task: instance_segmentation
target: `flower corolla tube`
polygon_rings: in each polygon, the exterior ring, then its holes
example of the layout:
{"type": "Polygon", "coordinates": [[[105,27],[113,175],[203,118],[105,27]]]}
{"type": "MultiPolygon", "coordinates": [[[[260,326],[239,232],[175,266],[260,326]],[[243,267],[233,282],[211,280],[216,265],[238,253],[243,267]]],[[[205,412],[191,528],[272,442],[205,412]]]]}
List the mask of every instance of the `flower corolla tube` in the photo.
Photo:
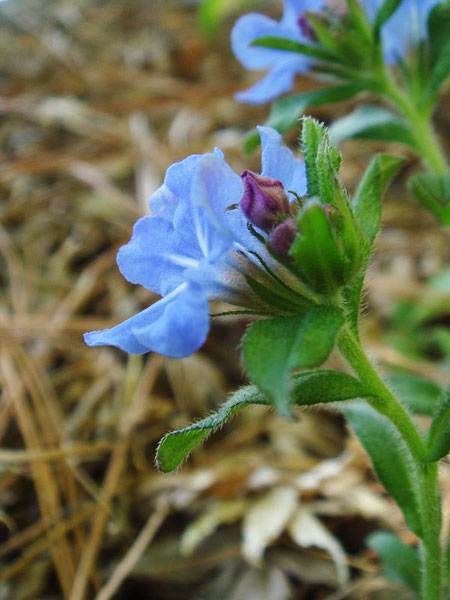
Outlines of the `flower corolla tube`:
{"type": "MultiPolygon", "coordinates": [[[[199,349],[205,341],[209,330],[209,300],[218,300],[261,315],[273,311],[272,298],[282,298],[286,306],[305,303],[300,284],[270,246],[271,228],[258,229],[258,223],[249,221],[252,217],[241,209],[241,200],[248,196],[249,176],[256,185],[259,218],[261,218],[264,193],[275,193],[282,198],[279,217],[273,220],[273,231],[292,216],[298,199],[306,194],[305,164],[283,145],[280,134],[269,127],[259,127],[262,145],[262,175],[245,173],[242,177],[235,173],[225,161],[220,150],[200,155],[192,155],[168,168],[163,185],[150,198],[150,215],[137,220],[130,241],[118,251],[117,262],[122,275],[132,283],[141,285],[162,296],[160,300],[136,315],[110,329],[86,333],[84,337],[89,346],[111,345],[136,354],[154,351],[172,357],[185,357],[199,349]],[[279,287],[280,295],[274,292],[279,287]]],[[[287,231],[288,240],[283,240],[282,230],[276,233],[276,246],[286,251],[293,239],[292,224],[287,231]]]]}

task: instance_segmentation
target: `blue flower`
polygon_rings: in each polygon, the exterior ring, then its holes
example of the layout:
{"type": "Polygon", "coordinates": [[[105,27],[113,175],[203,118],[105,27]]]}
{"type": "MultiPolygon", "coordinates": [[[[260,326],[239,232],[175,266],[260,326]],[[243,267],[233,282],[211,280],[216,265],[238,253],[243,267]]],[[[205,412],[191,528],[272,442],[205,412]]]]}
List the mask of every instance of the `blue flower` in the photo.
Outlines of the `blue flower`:
{"type": "Polygon", "coordinates": [[[249,69],[268,69],[266,76],[250,89],[236,94],[236,99],[240,101],[255,104],[261,104],[271,100],[288,91],[292,88],[295,76],[308,70],[312,60],[305,55],[262,47],[251,46],[252,42],[259,38],[267,36],[282,37],[304,43],[310,41],[301,20],[304,11],[317,11],[327,2],[323,0],[284,0],[284,10],[282,19],[278,22],[262,14],[251,13],[240,18],[234,26],[231,35],[232,48],[235,55],[242,64],[249,69]]]}
{"type": "MultiPolygon", "coordinates": [[[[388,21],[383,25],[382,30],[383,56],[387,64],[393,64],[400,58],[404,58],[408,51],[412,48],[416,47],[426,36],[426,29],[428,16],[432,8],[440,2],[440,0],[403,0],[400,5],[388,21]]],[[[377,11],[385,0],[361,0],[368,16],[369,20],[373,21],[377,11]]]]}
{"type": "MultiPolygon", "coordinates": [[[[110,329],[86,333],[84,337],[89,346],[112,345],[134,354],[154,351],[172,357],[185,357],[196,351],[205,341],[209,328],[209,313],[208,300],[220,300],[246,308],[252,300],[252,291],[246,283],[245,268],[250,267],[257,271],[260,264],[252,251],[263,257],[268,262],[273,261],[262,242],[249,231],[246,218],[238,206],[244,192],[243,180],[224,161],[222,152],[217,149],[212,153],[191,156],[169,168],[162,186],[151,196],[150,203],[151,215],[139,219],[134,227],[131,240],[119,250],[117,261],[121,272],[130,282],[141,285],[164,297],[138,314],[110,329]]],[[[295,158],[290,150],[283,146],[280,134],[271,128],[259,127],[262,145],[262,175],[280,180],[286,191],[292,190],[301,196],[307,192],[304,163],[295,158]]]]}

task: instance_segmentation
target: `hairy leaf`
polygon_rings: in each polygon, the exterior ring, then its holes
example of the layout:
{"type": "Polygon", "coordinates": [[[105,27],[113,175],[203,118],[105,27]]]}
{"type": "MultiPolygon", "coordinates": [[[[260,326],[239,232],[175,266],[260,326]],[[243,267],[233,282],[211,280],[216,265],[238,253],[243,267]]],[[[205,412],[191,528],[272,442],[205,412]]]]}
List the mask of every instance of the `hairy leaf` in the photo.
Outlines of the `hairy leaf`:
{"type": "Polygon", "coordinates": [[[433,412],[433,418],[427,438],[428,453],[426,457],[426,462],[435,462],[445,457],[450,451],[450,384],[437,403],[433,412]]]}
{"type": "Polygon", "coordinates": [[[392,496],[400,507],[411,530],[420,536],[421,526],[419,505],[414,477],[415,473],[411,456],[405,443],[389,420],[365,403],[356,401],[344,409],[344,413],[372,460],[375,471],[381,483],[392,496]]]}
{"type": "Polygon", "coordinates": [[[290,400],[288,375],[292,369],[309,368],[321,365],[332,350],[336,335],[343,322],[343,315],[336,307],[316,306],[303,315],[264,320],[253,323],[243,340],[243,358],[246,369],[251,379],[261,391],[281,413],[288,415],[290,400]]]}
{"type": "Polygon", "coordinates": [[[251,44],[251,46],[255,46],[286,51],[288,52],[299,53],[316,58],[320,60],[328,60],[333,61],[335,57],[333,54],[320,46],[316,44],[307,44],[286,38],[273,36],[265,36],[254,40],[251,44]]]}
{"type": "Polygon", "coordinates": [[[384,23],[392,16],[399,6],[403,0],[384,0],[383,4],[379,8],[375,16],[373,27],[374,35],[378,36],[381,28],[384,23]]]}
{"type": "MultiPolygon", "coordinates": [[[[242,408],[251,404],[270,405],[269,401],[253,386],[248,386],[237,391],[214,413],[184,429],[171,432],[162,438],[157,451],[156,461],[159,469],[164,472],[170,472],[177,468],[188,455],[194,447],[205,440],[211,432],[221,426],[242,408]]],[[[298,406],[341,401],[360,397],[365,395],[365,390],[362,384],[352,376],[337,371],[321,370],[322,371],[304,372],[296,374],[292,377],[292,399],[298,406]]]]}

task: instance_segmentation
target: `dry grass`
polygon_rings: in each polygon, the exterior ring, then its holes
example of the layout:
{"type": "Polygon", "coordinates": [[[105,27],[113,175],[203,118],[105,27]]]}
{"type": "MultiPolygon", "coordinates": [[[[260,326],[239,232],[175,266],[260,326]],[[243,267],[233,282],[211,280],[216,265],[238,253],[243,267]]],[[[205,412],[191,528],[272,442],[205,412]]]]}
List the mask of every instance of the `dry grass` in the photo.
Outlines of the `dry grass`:
{"type": "MultiPolygon", "coordinates": [[[[82,331],[110,326],[156,299],[151,293],[125,283],[114,264],[117,248],[129,238],[133,222],[146,211],[147,196],[158,186],[168,165],[188,154],[222,146],[235,169],[243,169],[242,136],[248,125],[264,119],[265,110],[237,105],[231,96],[247,77],[229,54],[227,24],[212,45],[199,36],[192,7],[183,2],[17,1],[0,4],[1,115],[0,336],[0,435],[3,447],[0,451],[0,598],[76,600],[122,598],[252,598],[256,590],[273,600],[294,589],[296,598],[377,598],[388,589],[361,541],[367,532],[380,526],[395,528],[407,542],[414,542],[396,508],[371,476],[366,459],[338,416],[328,412],[306,412],[298,422],[288,423],[267,412],[251,409],[197,452],[183,469],[173,476],[160,476],[153,467],[154,445],[167,430],[183,425],[220,403],[228,392],[243,382],[237,347],[245,322],[218,319],[204,348],[195,356],[177,362],[160,356],[129,357],[111,348],[88,349],[82,342],[82,331]],[[263,570],[251,565],[241,556],[241,521],[254,502],[278,486],[293,489],[342,544],[352,569],[352,581],[339,589],[333,564],[325,550],[299,549],[285,532],[269,544],[263,570]],[[181,553],[179,539],[185,529],[211,510],[220,515],[235,500],[243,501],[243,513],[213,531],[189,557],[181,553]],[[308,488],[299,478],[303,473],[312,478],[308,488]]],[[[447,375],[445,357],[432,351],[410,356],[388,345],[386,334],[397,301],[433,295],[427,282],[447,261],[448,241],[425,212],[404,196],[402,180],[392,191],[402,193],[387,206],[385,226],[369,281],[368,305],[372,311],[365,324],[367,342],[381,364],[415,370],[442,384],[447,375]]],[[[373,149],[347,145],[345,178],[350,188],[363,171],[373,149]]],[[[437,301],[432,323],[445,324],[446,296],[437,301]]],[[[325,106],[316,116],[329,120],[333,116],[325,106]]],[[[251,167],[257,168],[258,157],[250,158],[251,167]]]]}

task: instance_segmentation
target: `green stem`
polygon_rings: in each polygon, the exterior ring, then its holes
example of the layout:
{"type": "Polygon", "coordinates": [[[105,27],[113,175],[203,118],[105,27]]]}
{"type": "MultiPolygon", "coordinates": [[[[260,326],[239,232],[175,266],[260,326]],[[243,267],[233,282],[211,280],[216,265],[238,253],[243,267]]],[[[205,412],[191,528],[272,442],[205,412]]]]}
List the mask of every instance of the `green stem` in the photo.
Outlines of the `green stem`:
{"type": "Polygon", "coordinates": [[[432,172],[440,174],[446,173],[448,169],[447,162],[436,138],[431,119],[431,111],[428,109],[421,109],[406,95],[397,86],[392,80],[389,75],[384,72],[382,87],[384,93],[397,107],[402,114],[409,122],[415,142],[424,162],[432,172]]]}
{"type": "Polygon", "coordinates": [[[415,470],[418,476],[418,491],[422,522],[423,600],[441,600],[441,553],[440,540],[441,518],[440,499],[437,468],[436,464],[429,465],[423,462],[426,454],[426,448],[421,436],[406,410],[387,387],[367,357],[358,340],[348,326],[344,326],[340,332],[338,342],[340,350],[362,382],[373,392],[374,397],[366,399],[368,403],[376,410],[388,418],[394,425],[406,443],[413,459],[415,470]]]}

